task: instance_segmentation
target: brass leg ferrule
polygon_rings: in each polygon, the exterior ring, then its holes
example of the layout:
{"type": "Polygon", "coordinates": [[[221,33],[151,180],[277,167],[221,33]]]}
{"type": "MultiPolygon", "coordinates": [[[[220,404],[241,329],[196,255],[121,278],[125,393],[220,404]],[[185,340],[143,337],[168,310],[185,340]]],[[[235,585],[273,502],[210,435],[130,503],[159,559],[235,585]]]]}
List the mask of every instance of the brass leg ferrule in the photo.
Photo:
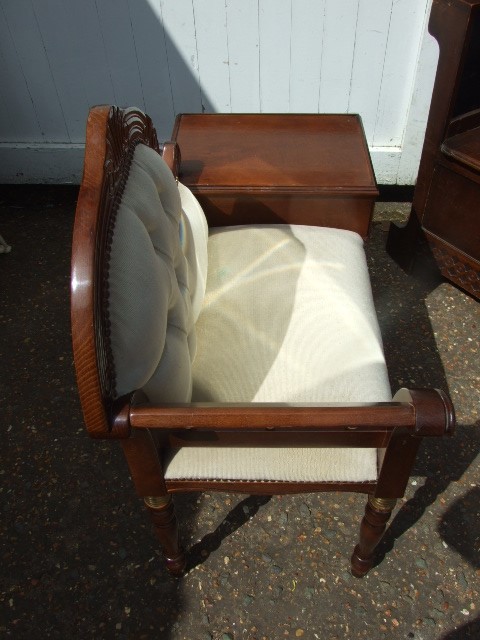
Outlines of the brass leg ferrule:
{"type": "Polygon", "coordinates": [[[162,509],[166,507],[170,503],[171,499],[170,494],[165,496],[149,496],[144,498],[144,502],[147,507],[151,509],[162,509]]]}
{"type": "Polygon", "coordinates": [[[382,513],[391,512],[394,508],[396,504],[397,499],[391,498],[381,498],[369,496],[368,501],[371,507],[375,510],[379,512],[384,512],[382,513]]]}

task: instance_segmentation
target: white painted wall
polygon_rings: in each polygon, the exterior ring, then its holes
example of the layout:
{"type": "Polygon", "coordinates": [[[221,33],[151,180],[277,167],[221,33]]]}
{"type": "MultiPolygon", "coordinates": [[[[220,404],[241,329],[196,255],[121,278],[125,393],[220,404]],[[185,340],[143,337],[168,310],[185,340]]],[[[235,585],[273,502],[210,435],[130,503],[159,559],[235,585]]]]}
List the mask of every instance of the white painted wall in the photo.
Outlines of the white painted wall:
{"type": "Polygon", "coordinates": [[[138,105],[153,117],[160,139],[168,139],[177,112],[353,112],[361,114],[379,183],[413,184],[418,167],[436,65],[436,45],[430,36],[424,37],[431,0],[0,0],[0,182],[79,182],[81,175],[85,122],[89,107],[96,104],[138,105]]]}

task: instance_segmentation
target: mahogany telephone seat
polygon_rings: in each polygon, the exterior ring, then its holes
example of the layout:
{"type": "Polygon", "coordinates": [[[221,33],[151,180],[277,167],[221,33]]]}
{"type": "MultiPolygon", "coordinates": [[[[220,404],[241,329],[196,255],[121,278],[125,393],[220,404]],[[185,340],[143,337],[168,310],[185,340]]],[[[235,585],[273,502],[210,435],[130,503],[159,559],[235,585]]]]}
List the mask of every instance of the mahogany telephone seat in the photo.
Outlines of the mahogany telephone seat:
{"type": "Polygon", "coordinates": [[[78,386],[87,430],[93,438],[117,439],[121,442],[137,492],[151,513],[169,570],[176,575],[185,569],[185,555],[179,544],[177,521],[171,496],[174,492],[206,490],[267,494],[327,491],[355,491],[369,495],[358,541],[352,556],[352,572],[361,577],[373,566],[375,550],[397,499],[403,496],[421,438],[452,433],[454,423],[453,408],[446,394],[436,390],[400,390],[392,399],[361,237],[354,231],[296,224],[263,224],[209,228],[202,210],[190,191],[176,180],[179,158],[177,145],[165,143],[162,157],[151,120],[138,110],[103,106],[89,111],[84,172],[75,219],[72,259],[72,335],[78,386]]]}

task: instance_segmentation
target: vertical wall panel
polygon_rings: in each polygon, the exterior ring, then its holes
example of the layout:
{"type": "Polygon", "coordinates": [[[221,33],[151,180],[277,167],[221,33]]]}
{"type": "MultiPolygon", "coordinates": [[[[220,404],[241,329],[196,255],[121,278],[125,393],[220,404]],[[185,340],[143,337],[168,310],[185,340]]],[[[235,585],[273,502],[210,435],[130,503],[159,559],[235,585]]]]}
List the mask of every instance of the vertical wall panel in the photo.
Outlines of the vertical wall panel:
{"type": "Polygon", "coordinates": [[[144,101],[133,34],[128,2],[127,0],[99,0],[97,4],[99,15],[100,25],[114,90],[115,102],[120,105],[132,104],[139,107],[144,108],[144,101]]]}
{"type": "Polygon", "coordinates": [[[374,146],[396,146],[401,145],[416,71],[419,43],[422,36],[425,11],[425,7],[416,0],[402,0],[393,4],[381,84],[376,112],[376,120],[373,141],[374,146]]]}
{"type": "MultiPolygon", "coordinates": [[[[435,71],[438,65],[439,49],[438,42],[427,32],[429,11],[427,10],[424,15],[423,34],[421,38],[416,67],[416,75],[411,100],[409,104],[407,122],[404,136],[402,141],[401,154],[398,170],[394,180],[401,184],[413,184],[415,180],[424,140],[426,125],[435,77],[435,71]]],[[[430,0],[427,9],[430,9],[431,1],[430,0]]]]}
{"type": "Polygon", "coordinates": [[[259,39],[259,0],[226,0],[227,34],[229,61],[229,85],[231,97],[231,112],[260,112],[259,39]]]}
{"type": "MultiPolygon", "coordinates": [[[[1,139],[5,142],[11,142],[16,141],[18,136],[20,135],[20,131],[18,128],[18,120],[14,119],[8,100],[5,99],[3,92],[0,95],[0,120],[1,124],[0,133],[1,139]]],[[[0,53],[0,66],[3,62],[3,57],[0,53]]]]}
{"type": "MultiPolygon", "coordinates": [[[[53,20],[53,28],[61,28],[65,33],[65,40],[71,40],[64,54],[67,63],[64,72],[70,76],[69,82],[74,83],[77,96],[82,103],[86,103],[86,109],[94,105],[116,103],[112,75],[109,64],[97,6],[102,0],[84,0],[80,3],[73,0],[57,0],[64,5],[64,12],[56,14],[51,13],[42,20],[42,30],[45,21],[53,20]],[[55,22],[55,15],[61,16],[59,23],[55,22]],[[72,50],[67,54],[68,47],[72,50]]],[[[80,134],[76,141],[83,141],[85,136],[85,125],[86,119],[84,110],[83,119],[83,131],[79,123],[80,134]]],[[[43,0],[38,0],[39,12],[44,13],[44,7],[43,0]]],[[[79,105],[76,111],[80,111],[83,106],[79,105]]]]}
{"type": "Polygon", "coordinates": [[[5,142],[23,142],[41,139],[40,128],[35,109],[25,76],[17,54],[10,30],[3,11],[0,6],[0,65],[2,100],[3,105],[0,123],[0,139],[5,142]]]}
{"type": "Polygon", "coordinates": [[[78,30],[78,26],[71,21],[71,14],[62,0],[32,0],[32,5],[42,36],[52,75],[54,79],[59,102],[64,113],[69,140],[74,142],[84,139],[85,131],[85,115],[88,111],[89,103],[82,75],[80,71],[82,64],[82,52],[85,46],[78,30]]]}
{"type": "Polygon", "coordinates": [[[174,109],[176,113],[185,112],[202,112],[202,100],[198,70],[198,64],[195,25],[192,0],[161,0],[161,10],[166,39],[167,54],[174,109]]]}
{"type": "MultiPolygon", "coordinates": [[[[57,140],[63,142],[79,142],[85,139],[85,115],[92,104],[109,103],[115,102],[110,69],[106,58],[97,10],[93,0],[84,0],[79,11],[79,3],[66,4],[63,0],[32,0],[32,7],[40,32],[45,54],[52,80],[51,84],[44,87],[48,94],[49,109],[59,108],[64,116],[67,134],[61,138],[57,135],[57,140]]],[[[35,101],[36,107],[41,108],[41,103],[35,101]]]]}
{"type": "Polygon", "coordinates": [[[259,33],[260,55],[260,107],[262,112],[290,112],[290,67],[291,45],[291,0],[259,0],[259,33]]]}
{"type": "MultiPolygon", "coordinates": [[[[1,0],[0,11],[0,141],[3,157],[8,157],[10,145],[18,168],[23,154],[28,157],[31,145],[58,145],[58,152],[50,157],[60,157],[71,149],[77,163],[78,148],[74,144],[83,142],[88,108],[94,104],[109,103],[140,106],[152,116],[161,140],[170,136],[175,115],[180,112],[360,112],[373,153],[378,179],[393,182],[398,175],[413,176],[419,155],[413,148],[421,146],[435,64],[432,55],[424,64],[417,58],[431,0],[218,0],[1,0]],[[408,151],[405,162],[401,159],[403,145],[408,151]]],[[[26,168],[36,164],[28,158],[26,168]]]]}
{"type": "Polygon", "coordinates": [[[319,107],[319,98],[321,74],[321,70],[325,4],[325,0],[292,0],[292,16],[290,40],[291,44],[290,81],[290,98],[289,111],[294,112],[317,112],[319,107]]]}
{"type": "Polygon", "coordinates": [[[30,0],[5,0],[2,5],[7,23],[13,40],[18,61],[21,66],[22,73],[28,85],[29,92],[34,105],[36,117],[40,128],[40,140],[45,141],[69,141],[65,118],[58,96],[57,89],[52,74],[42,38],[33,8],[30,0]]]}
{"type": "Polygon", "coordinates": [[[376,120],[376,113],[385,59],[386,46],[391,16],[392,0],[360,0],[358,15],[352,76],[348,110],[361,115],[368,142],[372,144],[376,120]]]}
{"type": "Polygon", "coordinates": [[[155,124],[160,141],[170,137],[175,114],[174,110],[167,55],[166,40],[161,13],[160,0],[150,0],[143,2],[136,0],[129,0],[129,5],[140,79],[146,112],[149,114],[155,124]]]}
{"type": "Polygon", "coordinates": [[[355,45],[358,10],[358,0],[344,0],[340,2],[336,0],[325,0],[325,13],[323,25],[323,44],[321,70],[321,81],[319,101],[319,113],[340,113],[347,112],[349,102],[354,51],[355,45]]]}
{"type": "Polygon", "coordinates": [[[231,112],[228,41],[227,36],[225,0],[193,0],[198,59],[199,75],[201,79],[202,102],[205,110],[212,112],[231,112]]]}

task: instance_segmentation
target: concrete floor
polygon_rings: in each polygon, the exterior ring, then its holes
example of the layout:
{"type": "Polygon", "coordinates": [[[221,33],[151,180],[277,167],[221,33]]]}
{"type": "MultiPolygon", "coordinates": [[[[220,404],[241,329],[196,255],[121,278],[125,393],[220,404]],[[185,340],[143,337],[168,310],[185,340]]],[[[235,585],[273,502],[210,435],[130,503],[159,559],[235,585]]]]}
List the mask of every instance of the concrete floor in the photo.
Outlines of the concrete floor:
{"type": "Polygon", "coordinates": [[[455,438],[424,441],[404,500],[399,506],[380,549],[382,560],[363,581],[352,577],[348,569],[366,499],[344,493],[263,499],[222,494],[179,496],[177,506],[184,544],[189,549],[191,570],[182,580],[171,579],[162,567],[154,534],[140,500],[135,496],[119,446],[115,443],[90,440],[85,432],[76,391],[69,334],[69,254],[76,191],[71,188],[5,188],[0,191],[0,231],[13,250],[1,256],[0,357],[1,428],[4,440],[0,466],[1,525],[0,638],[79,638],[229,640],[382,638],[427,640],[480,638],[479,406],[480,402],[479,303],[428,269],[417,279],[404,274],[385,252],[386,221],[404,219],[408,206],[377,204],[376,219],[367,249],[374,292],[393,389],[403,386],[439,386],[449,391],[456,407],[458,426],[455,438]]]}

